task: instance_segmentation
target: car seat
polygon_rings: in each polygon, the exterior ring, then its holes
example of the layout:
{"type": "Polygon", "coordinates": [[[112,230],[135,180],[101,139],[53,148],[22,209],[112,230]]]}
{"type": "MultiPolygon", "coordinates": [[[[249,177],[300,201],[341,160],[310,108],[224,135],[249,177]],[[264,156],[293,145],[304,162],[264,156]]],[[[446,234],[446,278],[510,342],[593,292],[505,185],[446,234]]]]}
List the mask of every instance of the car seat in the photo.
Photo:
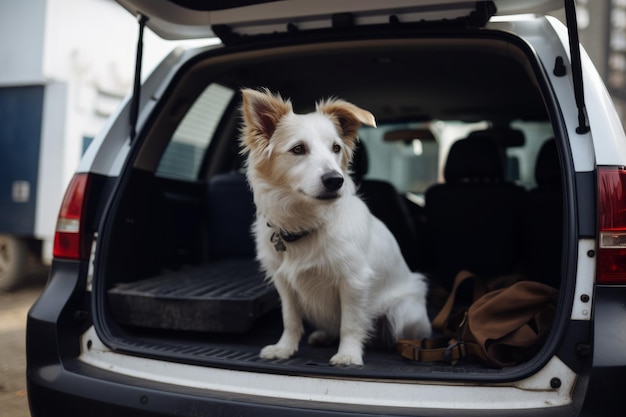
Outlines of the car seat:
{"type": "Polygon", "coordinates": [[[400,246],[403,255],[410,268],[414,270],[420,266],[418,243],[414,221],[407,206],[409,204],[392,184],[384,180],[364,178],[369,168],[369,163],[367,151],[363,142],[359,142],[354,152],[351,168],[353,177],[357,187],[357,192],[367,205],[373,215],[385,223],[396,239],[400,246]]]}
{"type": "Polygon", "coordinates": [[[251,226],[255,216],[255,209],[252,192],[248,185],[245,174],[235,171],[214,175],[208,183],[208,206],[209,250],[210,258],[214,260],[231,257],[244,257],[255,258],[255,245],[251,230],[251,226]]]}
{"type": "Polygon", "coordinates": [[[531,278],[555,287],[560,286],[563,232],[563,198],[561,178],[561,168],[555,139],[550,139],[543,144],[536,159],[535,172],[536,187],[529,191],[525,208],[525,258],[526,272],[531,278]]]}
{"type": "Polygon", "coordinates": [[[449,152],[444,171],[445,183],[433,185],[425,192],[425,205],[427,226],[430,246],[435,264],[433,271],[436,280],[449,289],[456,274],[464,269],[487,278],[509,273],[515,270],[519,262],[519,258],[523,203],[525,192],[523,188],[504,180],[504,165],[497,147],[491,139],[486,137],[474,137],[455,142],[449,152]]]}

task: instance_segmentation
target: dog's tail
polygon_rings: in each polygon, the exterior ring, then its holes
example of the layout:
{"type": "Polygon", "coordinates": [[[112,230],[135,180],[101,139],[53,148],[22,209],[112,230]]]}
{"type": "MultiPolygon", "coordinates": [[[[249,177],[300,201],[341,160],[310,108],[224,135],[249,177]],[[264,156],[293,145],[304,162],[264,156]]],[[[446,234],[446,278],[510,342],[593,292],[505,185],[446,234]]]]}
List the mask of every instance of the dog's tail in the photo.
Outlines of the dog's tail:
{"type": "Polygon", "coordinates": [[[414,287],[411,291],[405,292],[402,296],[396,299],[387,312],[386,316],[388,327],[388,331],[394,342],[400,339],[407,339],[418,340],[429,337],[432,331],[430,320],[429,321],[426,305],[426,298],[427,286],[424,277],[416,273],[414,287]]]}

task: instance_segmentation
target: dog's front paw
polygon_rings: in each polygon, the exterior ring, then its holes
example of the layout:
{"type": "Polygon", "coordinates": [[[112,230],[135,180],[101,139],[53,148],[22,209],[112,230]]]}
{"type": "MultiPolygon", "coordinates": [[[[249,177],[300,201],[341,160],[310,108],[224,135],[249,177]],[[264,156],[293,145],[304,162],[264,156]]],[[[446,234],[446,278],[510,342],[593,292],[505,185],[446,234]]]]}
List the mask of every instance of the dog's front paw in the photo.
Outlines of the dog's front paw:
{"type": "Polygon", "coordinates": [[[290,346],[286,346],[279,344],[275,344],[266,346],[262,349],[259,356],[263,359],[288,359],[294,354],[297,349],[298,348],[290,346]]]}
{"type": "Polygon", "coordinates": [[[339,352],[330,359],[330,363],[333,365],[339,365],[343,366],[352,365],[363,365],[363,360],[361,355],[357,354],[352,354],[339,352]]]}

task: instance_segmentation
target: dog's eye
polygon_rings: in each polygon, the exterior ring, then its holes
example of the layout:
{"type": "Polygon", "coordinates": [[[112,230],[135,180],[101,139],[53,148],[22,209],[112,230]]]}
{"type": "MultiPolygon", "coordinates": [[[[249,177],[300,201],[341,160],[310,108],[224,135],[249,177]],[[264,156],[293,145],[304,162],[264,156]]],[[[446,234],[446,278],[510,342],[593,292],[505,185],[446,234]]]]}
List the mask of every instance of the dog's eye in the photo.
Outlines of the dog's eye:
{"type": "Polygon", "coordinates": [[[340,145],[339,145],[335,143],[332,147],[332,151],[335,153],[339,153],[341,152],[341,148],[340,145]]]}
{"type": "Polygon", "coordinates": [[[290,149],[290,152],[296,155],[301,155],[305,153],[305,149],[304,145],[300,144],[299,144],[290,149]]]}

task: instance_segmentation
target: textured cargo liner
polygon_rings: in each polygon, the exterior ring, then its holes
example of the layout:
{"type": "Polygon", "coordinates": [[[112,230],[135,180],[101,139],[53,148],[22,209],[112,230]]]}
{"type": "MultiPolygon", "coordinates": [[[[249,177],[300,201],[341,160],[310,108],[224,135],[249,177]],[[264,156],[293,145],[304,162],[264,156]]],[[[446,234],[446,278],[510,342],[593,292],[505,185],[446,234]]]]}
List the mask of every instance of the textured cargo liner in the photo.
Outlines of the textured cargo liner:
{"type": "Polygon", "coordinates": [[[197,267],[167,273],[159,276],[138,281],[118,284],[107,293],[112,313],[117,323],[154,329],[238,333],[249,331],[257,319],[278,305],[279,299],[274,287],[266,281],[254,259],[246,258],[224,260],[197,267]]]}
{"type": "MultiPolygon", "coordinates": [[[[308,327],[300,343],[298,351],[292,358],[286,359],[264,360],[259,357],[260,350],[268,344],[275,343],[281,335],[282,327],[280,308],[275,308],[267,314],[263,315],[249,332],[237,334],[229,333],[172,333],[138,332],[116,338],[117,347],[121,350],[137,353],[144,356],[171,360],[234,370],[254,371],[295,375],[316,375],[341,378],[348,377],[383,379],[413,380],[422,378],[448,380],[460,375],[475,374],[481,377],[502,375],[503,370],[488,368],[479,363],[467,361],[453,366],[440,363],[421,363],[404,359],[394,348],[366,347],[363,366],[331,366],[328,361],[337,351],[337,343],[327,346],[310,346],[306,340],[308,335],[313,329],[308,327]]],[[[507,372],[518,370],[524,365],[512,368],[505,368],[507,372]]]]}

